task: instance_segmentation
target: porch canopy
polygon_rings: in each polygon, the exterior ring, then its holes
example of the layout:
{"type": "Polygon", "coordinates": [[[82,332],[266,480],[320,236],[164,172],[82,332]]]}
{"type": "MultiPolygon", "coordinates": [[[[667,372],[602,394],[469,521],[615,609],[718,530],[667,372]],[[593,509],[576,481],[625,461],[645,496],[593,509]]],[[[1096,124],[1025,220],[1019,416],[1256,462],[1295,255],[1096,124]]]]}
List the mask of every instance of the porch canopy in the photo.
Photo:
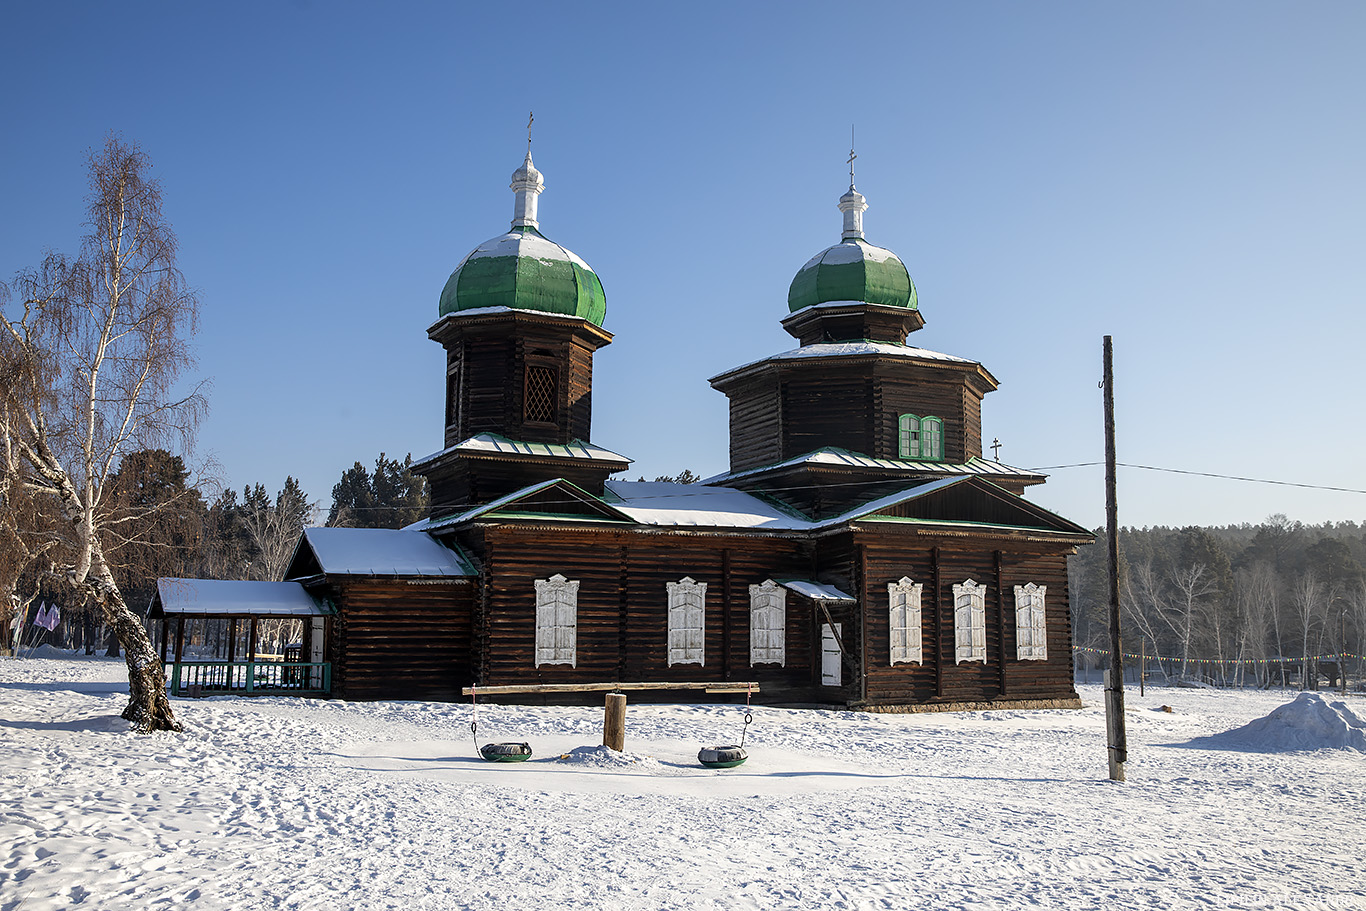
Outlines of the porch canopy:
{"type": "Polygon", "coordinates": [[[175,643],[171,679],[171,695],[205,695],[212,691],[223,693],[314,695],[330,691],[330,665],[325,662],[300,661],[300,649],[287,650],[284,662],[268,657],[257,661],[257,621],[271,619],[305,620],[305,644],[316,619],[331,616],[330,605],[310,595],[299,582],[280,582],[160,578],[147,616],[162,623],[161,658],[166,663],[172,619],[175,623],[175,643]],[[186,620],[228,620],[229,627],[227,660],[188,660],[184,657],[186,620]],[[237,624],[241,619],[250,622],[245,659],[240,661],[235,653],[237,624]]]}
{"type": "Polygon", "coordinates": [[[325,616],[328,612],[296,582],[276,582],[159,578],[149,615],[153,619],[165,619],[176,616],[191,616],[209,618],[236,618],[251,617],[268,618],[325,616]]]}

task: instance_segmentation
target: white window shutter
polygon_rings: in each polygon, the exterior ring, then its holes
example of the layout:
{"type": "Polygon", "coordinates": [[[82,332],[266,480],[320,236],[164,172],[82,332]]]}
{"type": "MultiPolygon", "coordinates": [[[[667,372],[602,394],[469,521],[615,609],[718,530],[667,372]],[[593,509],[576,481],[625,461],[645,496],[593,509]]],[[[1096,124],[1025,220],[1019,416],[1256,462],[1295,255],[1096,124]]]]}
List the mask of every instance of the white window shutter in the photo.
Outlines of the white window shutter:
{"type": "Polygon", "coordinates": [[[545,580],[535,580],[536,604],[535,661],[537,666],[548,664],[568,664],[576,667],[576,626],[578,581],[569,581],[562,575],[556,574],[545,580]]]}
{"type": "Polygon", "coordinates": [[[786,590],[770,579],[759,585],[749,586],[751,609],[750,616],[751,664],[775,663],[785,667],[785,602],[786,590]]]}
{"type": "Polygon", "coordinates": [[[670,666],[678,664],[705,664],[705,601],[706,583],[699,583],[688,576],[677,582],[666,583],[668,598],[668,632],[667,636],[668,662],[670,666]]]}
{"type": "Polygon", "coordinates": [[[895,665],[901,663],[922,663],[922,599],[923,583],[915,583],[907,577],[902,577],[898,582],[888,583],[890,640],[890,664],[895,665]]]}
{"type": "Polygon", "coordinates": [[[1017,660],[1047,660],[1047,639],[1045,603],[1046,587],[1031,582],[1024,585],[1015,585],[1017,632],[1017,660]]]}
{"type": "Polygon", "coordinates": [[[954,606],[955,650],[956,663],[973,662],[986,662],[985,633],[985,599],[986,587],[968,578],[964,583],[953,585],[954,606]]]}

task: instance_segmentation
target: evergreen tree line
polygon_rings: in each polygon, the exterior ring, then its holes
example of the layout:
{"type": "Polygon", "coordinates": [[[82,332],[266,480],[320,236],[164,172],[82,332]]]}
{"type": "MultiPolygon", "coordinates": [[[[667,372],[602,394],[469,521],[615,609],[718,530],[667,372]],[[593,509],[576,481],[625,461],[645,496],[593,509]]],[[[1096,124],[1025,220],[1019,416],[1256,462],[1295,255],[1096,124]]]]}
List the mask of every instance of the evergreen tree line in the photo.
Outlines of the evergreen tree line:
{"type": "MultiPolygon", "coordinates": [[[[160,577],[274,581],[282,578],[305,526],[317,524],[322,512],[291,475],[273,496],[262,482],[205,496],[205,485],[197,484],[181,457],[159,448],[132,452],[123,458],[112,478],[108,545],[106,551],[115,579],[129,606],[146,613],[160,577]]],[[[380,454],[371,471],[359,462],[344,472],[332,491],[333,503],[325,519],[328,526],[399,528],[426,517],[429,500],[426,479],[411,472],[411,455],[399,461],[380,454]]],[[[36,641],[84,648],[88,654],[106,641],[105,631],[97,616],[61,590],[60,580],[32,565],[14,586],[25,616],[20,638],[26,645],[36,641]],[[43,602],[61,604],[64,623],[50,634],[31,628],[29,621],[43,602]]],[[[109,654],[117,654],[115,642],[108,642],[109,654]]]]}
{"type": "MultiPolygon", "coordinates": [[[[1306,525],[1275,514],[1257,526],[1121,528],[1120,533],[1120,581],[1123,652],[1148,657],[1147,671],[1160,678],[1198,679],[1221,685],[1267,685],[1292,679],[1313,687],[1321,673],[1335,684],[1339,672],[1361,677],[1366,646],[1366,526],[1353,522],[1306,525]]],[[[1108,559],[1102,533],[1098,541],[1070,559],[1069,574],[1074,639],[1080,661],[1104,665],[1109,651],[1108,559]]]]}

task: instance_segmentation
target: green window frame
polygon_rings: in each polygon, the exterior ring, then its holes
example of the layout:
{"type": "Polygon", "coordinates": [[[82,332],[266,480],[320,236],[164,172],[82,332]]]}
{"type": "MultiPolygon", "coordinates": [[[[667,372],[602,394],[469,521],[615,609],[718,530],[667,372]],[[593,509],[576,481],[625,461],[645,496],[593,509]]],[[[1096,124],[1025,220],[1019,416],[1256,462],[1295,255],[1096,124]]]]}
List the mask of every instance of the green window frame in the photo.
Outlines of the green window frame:
{"type": "Polygon", "coordinates": [[[940,461],[944,459],[944,421],[936,416],[920,416],[913,414],[901,414],[898,420],[898,458],[907,460],[940,461]]]}
{"type": "Polygon", "coordinates": [[[928,415],[920,420],[920,458],[924,460],[939,461],[944,459],[944,432],[942,419],[928,415]]]}
{"type": "Polygon", "coordinates": [[[904,414],[899,417],[898,428],[898,451],[900,459],[920,459],[920,433],[921,419],[915,414],[904,414]]]}

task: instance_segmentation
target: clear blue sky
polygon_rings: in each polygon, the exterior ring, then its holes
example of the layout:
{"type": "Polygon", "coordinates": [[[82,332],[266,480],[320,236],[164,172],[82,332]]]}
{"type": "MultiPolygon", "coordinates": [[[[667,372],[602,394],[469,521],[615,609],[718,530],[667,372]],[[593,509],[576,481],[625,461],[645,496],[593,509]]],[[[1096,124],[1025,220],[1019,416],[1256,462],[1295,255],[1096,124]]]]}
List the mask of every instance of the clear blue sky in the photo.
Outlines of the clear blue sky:
{"type": "MultiPolygon", "coordinates": [[[[327,507],[332,486],[351,463],[441,447],[443,350],[425,337],[446,277],[469,249],[508,228],[513,200],[507,184],[524,151],[527,110],[536,110],[535,157],[548,186],[539,202],[542,231],[582,256],[603,278],[614,342],[596,356],[594,442],[637,459],[630,476],[726,469],[727,400],[707,385],[708,376],[796,345],[780,328],[789,280],[809,257],[838,238],[851,124],[855,124],[867,237],[905,259],[927,322],[912,343],[982,361],[1002,382],[985,403],[984,438],[1002,440],[1001,460],[1031,469],[1102,460],[1101,337],[1114,335],[1121,462],[1366,489],[1366,430],[1360,380],[1366,324],[1366,117],[1366,6],[1359,3],[1239,3],[511,4],[401,3],[9,3],[0,8],[6,51],[0,58],[0,276],[37,262],[46,248],[76,250],[85,191],[84,153],[112,129],[139,143],[155,162],[189,282],[203,294],[198,371],[214,383],[197,455],[215,458],[224,484],[280,486],[289,473],[327,507]]],[[[1307,522],[1366,519],[1366,496],[1121,470],[1121,522],[1131,525],[1256,522],[1277,511],[1307,522]]],[[[1103,523],[1103,471],[1061,468],[1030,497],[1090,527],[1103,523]]]]}

